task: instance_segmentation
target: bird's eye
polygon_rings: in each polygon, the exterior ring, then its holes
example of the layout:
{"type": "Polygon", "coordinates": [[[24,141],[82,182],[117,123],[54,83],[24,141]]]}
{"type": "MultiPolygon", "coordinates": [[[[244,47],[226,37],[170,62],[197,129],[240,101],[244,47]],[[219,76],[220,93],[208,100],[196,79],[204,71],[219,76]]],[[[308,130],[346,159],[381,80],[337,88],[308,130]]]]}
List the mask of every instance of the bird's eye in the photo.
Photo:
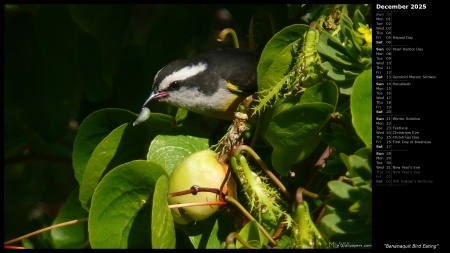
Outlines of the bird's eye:
{"type": "Polygon", "coordinates": [[[180,87],[180,82],[179,81],[175,81],[171,83],[170,84],[170,88],[174,90],[181,88],[180,87]]]}

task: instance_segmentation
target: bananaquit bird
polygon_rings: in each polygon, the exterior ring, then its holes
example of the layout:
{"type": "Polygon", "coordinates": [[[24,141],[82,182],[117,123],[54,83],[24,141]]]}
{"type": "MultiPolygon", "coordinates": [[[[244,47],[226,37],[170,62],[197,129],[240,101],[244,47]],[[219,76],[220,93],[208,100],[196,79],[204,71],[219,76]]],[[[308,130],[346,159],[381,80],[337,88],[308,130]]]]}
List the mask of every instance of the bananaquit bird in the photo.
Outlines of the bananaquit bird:
{"type": "Polygon", "coordinates": [[[243,99],[257,91],[256,70],[260,54],[242,49],[216,49],[199,55],[189,59],[181,59],[173,61],[161,69],[155,76],[152,91],[149,97],[145,102],[141,112],[133,125],[138,124],[148,119],[150,115],[150,111],[147,106],[151,101],[156,100],[162,101],[177,107],[201,114],[222,119],[233,119],[234,113],[243,99]]]}

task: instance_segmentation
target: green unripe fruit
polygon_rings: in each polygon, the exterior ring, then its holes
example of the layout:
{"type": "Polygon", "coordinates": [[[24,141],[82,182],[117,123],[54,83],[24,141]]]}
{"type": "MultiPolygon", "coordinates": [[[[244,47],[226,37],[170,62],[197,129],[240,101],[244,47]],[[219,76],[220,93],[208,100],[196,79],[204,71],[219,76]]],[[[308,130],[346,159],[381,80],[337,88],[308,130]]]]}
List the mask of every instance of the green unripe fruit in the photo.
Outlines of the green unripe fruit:
{"type": "MultiPolygon", "coordinates": [[[[169,178],[170,179],[169,192],[170,193],[188,190],[195,185],[200,187],[213,188],[219,189],[225,177],[228,166],[220,163],[217,159],[217,154],[211,150],[203,150],[190,155],[180,162],[172,172],[169,178]]],[[[173,217],[175,222],[181,224],[187,224],[193,221],[203,220],[209,217],[219,209],[219,205],[206,205],[202,206],[196,206],[171,209],[173,217]]],[[[217,194],[209,192],[199,192],[195,195],[189,194],[168,198],[168,204],[174,204],[208,202],[214,202],[220,200],[217,194]]],[[[222,191],[226,194],[226,185],[222,191]]]]}

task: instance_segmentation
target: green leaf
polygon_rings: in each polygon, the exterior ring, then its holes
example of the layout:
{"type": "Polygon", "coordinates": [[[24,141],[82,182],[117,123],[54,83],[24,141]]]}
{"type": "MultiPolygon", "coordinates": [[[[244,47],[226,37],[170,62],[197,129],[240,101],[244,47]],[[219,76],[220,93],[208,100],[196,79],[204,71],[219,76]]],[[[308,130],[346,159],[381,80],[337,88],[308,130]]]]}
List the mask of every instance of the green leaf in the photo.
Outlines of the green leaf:
{"type": "MultiPolygon", "coordinates": [[[[88,227],[90,243],[93,249],[106,248],[151,248],[152,246],[152,212],[167,212],[166,208],[159,207],[155,210],[152,205],[157,182],[160,177],[167,177],[165,171],[158,165],[148,161],[142,161],[138,160],[123,164],[115,168],[103,178],[96,189],[92,198],[92,203],[89,218],[89,223],[88,227]]],[[[172,245],[169,238],[166,243],[159,242],[159,245],[172,245]]]]}
{"type": "Polygon", "coordinates": [[[261,137],[265,140],[266,140],[264,135],[266,132],[272,118],[277,114],[292,107],[293,105],[298,104],[301,96],[294,95],[296,96],[289,96],[285,98],[281,97],[276,101],[274,106],[270,107],[267,107],[263,114],[261,115],[263,118],[260,130],[261,134],[261,137]]]}
{"type": "Polygon", "coordinates": [[[358,76],[355,80],[351,97],[351,104],[350,102],[352,117],[352,122],[356,132],[361,139],[363,140],[367,147],[371,147],[372,143],[372,69],[370,69],[365,71],[358,76]]]}
{"type": "Polygon", "coordinates": [[[372,177],[371,160],[367,158],[363,158],[357,154],[362,154],[363,156],[368,157],[367,150],[363,149],[359,149],[354,155],[350,155],[348,156],[342,153],[340,155],[341,159],[344,163],[346,166],[349,173],[350,178],[360,177],[365,180],[368,181],[372,179],[372,177]]]}
{"type": "Polygon", "coordinates": [[[188,112],[190,111],[180,108],[178,108],[175,118],[175,119],[177,123],[177,125],[182,125],[185,121],[188,115],[188,112]]]}
{"type": "Polygon", "coordinates": [[[175,238],[175,228],[173,219],[172,214],[167,204],[167,197],[169,186],[169,179],[164,176],[160,176],[156,183],[153,201],[152,212],[151,234],[152,240],[152,248],[155,249],[175,248],[176,243],[175,238]]]}
{"type": "Polygon", "coordinates": [[[230,218],[229,214],[222,212],[216,212],[214,215],[204,220],[197,221],[195,224],[181,225],[177,224],[177,228],[184,232],[189,238],[191,242],[195,249],[219,249],[221,246],[221,242],[225,241],[225,240],[229,233],[235,231],[235,228],[233,222],[230,222],[230,218]]]}
{"type": "Polygon", "coordinates": [[[147,156],[147,160],[152,161],[162,166],[170,176],[172,171],[181,160],[191,154],[203,150],[208,149],[209,141],[207,138],[198,137],[194,136],[195,131],[180,127],[180,128],[169,129],[162,134],[155,137],[150,146],[147,156]]]}
{"type": "Polygon", "coordinates": [[[89,210],[89,201],[98,183],[105,174],[113,168],[123,163],[128,162],[133,160],[144,159],[147,152],[149,143],[154,137],[173,125],[173,118],[168,115],[153,113],[148,120],[133,127],[131,123],[126,123],[113,130],[95,149],[92,154],[91,158],[87,163],[85,172],[80,187],[80,200],[84,209],[89,210]]]}
{"type": "Polygon", "coordinates": [[[326,133],[321,134],[322,139],[323,139],[331,146],[335,149],[337,153],[341,153],[350,154],[354,153],[358,148],[358,146],[350,136],[341,132],[336,132],[332,134],[326,133]]]}
{"type": "Polygon", "coordinates": [[[369,147],[365,147],[363,148],[362,148],[354,152],[356,153],[353,154],[360,156],[360,157],[369,160],[367,161],[371,161],[372,155],[372,149],[369,147]]]}
{"type": "MultiPolygon", "coordinates": [[[[261,239],[263,236],[260,231],[258,225],[258,224],[255,220],[251,220],[253,221],[248,222],[241,230],[238,235],[244,240],[255,248],[258,249],[262,248],[261,239]]],[[[236,248],[239,249],[245,248],[237,239],[236,244],[236,248]]]]}
{"type": "Polygon", "coordinates": [[[351,167],[354,172],[355,170],[355,174],[359,176],[365,180],[371,180],[372,178],[372,173],[371,168],[367,160],[356,155],[350,155],[349,158],[349,164],[351,167]]]}
{"type": "Polygon", "coordinates": [[[75,173],[75,177],[80,185],[85,171],[86,167],[92,153],[98,144],[113,130],[122,124],[128,122],[132,122],[136,119],[137,115],[126,110],[120,109],[109,109],[103,109],[92,113],[84,119],[79,127],[77,135],[74,142],[73,153],[73,159],[72,163],[75,173]]]}
{"type": "Polygon", "coordinates": [[[338,88],[334,82],[330,81],[327,81],[320,83],[313,86],[307,89],[301,97],[300,102],[300,104],[304,104],[316,102],[321,102],[329,104],[333,106],[334,107],[336,107],[338,99],[338,88]]]}
{"type": "Polygon", "coordinates": [[[353,20],[354,26],[353,28],[356,30],[361,25],[365,26],[366,24],[365,18],[362,14],[359,9],[356,9],[353,16],[353,20]]]}
{"type": "Polygon", "coordinates": [[[291,166],[296,163],[306,158],[313,151],[320,141],[319,133],[330,118],[331,114],[334,110],[333,106],[323,103],[311,103],[309,104],[298,104],[278,114],[273,117],[265,134],[267,141],[273,146],[272,161],[273,166],[278,173],[285,175],[289,172],[291,166]]]}
{"type": "Polygon", "coordinates": [[[334,37],[329,33],[323,30],[319,37],[319,41],[316,45],[318,52],[323,56],[341,65],[348,67],[358,68],[358,64],[350,57],[349,57],[345,48],[341,43],[338,38],[334,37]]]}
{"type": "Polygon", "coordinates": [[[350,199],[352,198],[350,194],[351,191],[354,190],[354,187],[350,185],[343,182],[334,180],[335,181],[331,181],[327,184],[333,194],[338,197],[342,199],[350,199]]]}
{"type": "Polygon", "coordinates": [[[328,214],[322,218],[318,225],[319,230],[328,238],[330,248],[342,248],[351,247],[357,244],[361,245],[364,244],[370,244],[372,241],[372,227],[366,224],[364,218],[344,219],[336,214],[328,214]],[[341,244],[337,243],[341,241],[341,244]]]}
{"type": "Polygon", "coordinates": [[[365,180],[371,180],[372,178],[368,176],[369,174],[372,175],[372,151],[371,147],[365,147],[367,148],[362,148],[356,151],[354,154],[362,158],[367,160],[368,166],[367,168],[360,168],[363,170],[368,170],[366,171],[359,171],[359,169],[358,168],[356,172],[365,180]]]}
{"type": "MultiPolygon", "coordinates": [[[[366,185],[366,183],[361,177],[357,176],[355,177],[353,177],[349,180],[351,180],[353,185],[356,187],[360,187],[366,185]]],[[[371,189],[370,190],[371,192],[371,189]]]]}
{"type": "Polygon", "coordinates": [[[357,175],[351,166],[350,167],[349,157],[348,155],[344,153],[340,153],[339,156],[340,157],[342,161],[345,165],[349,173],[349,177],[352,178],[357,176],[357,175]]]}
{"type": "MultiPolygon", "coordinates": [[[[358,137],[355,131],[351,122],[351,115],[346,112],[339,115],[339,121],[343,124],[332,123],[330,124],[335,137],[337,141],[334,145],[338,145],[344,147],[343,152],[347,154],[351,154],[355,152],[360,148],[365,146],[364,142],[358,137]]],[[[348,109],[350,107],[348,103],[348,109]]]]}
{"type": "Polygon", "coordinates": [[[344,68],[335,62],[329,61],[322,63],[322,67],[327,71],[328,71],[327,75],[334,80],[339,82],[340,81],[346,81],[354,79],[361,73],[361,70],[349,67],[344,68]]]}
{"type": "Polygon", "coordinates": [[[353,27],[353,23],[351,19],[346,15],[342,15],[341,18],[341,24],[340,22],[341,27],[341,31],[346,38],[346,39],[351,41],[353,48],[354,46],[356,50],[354,51],[357,53],[361,51],[361,49],[360,45],[362,42],[362,40],[361,39],[356,37],[354,33],[353,27]]]}
{"type": "MultiPolygon", "coordinates": [[[[81,249],[87,240],[87,222],[82,222],[58,228],[51,230],[51,235],[53,243],[53,247],[57,249],[81,249]]],[[[59,211],[57,216],[51,225],[55,225],[69,221],[74,220],[80,219],[88,217],[88,213],[82,208],[80,203],[78,199],[78,188],[73,191],[70,194],[59,211]]]]}
{"type": "Polygon", "coordinates": [[[286,27],[274,35],[265,46],[260,59],[257,69],[258,90],[271,90],[274,84],[281,80],[289,70],[293,58],[291,49],[294,44],[299,43],[299,40],[303,38],[304,33],[308,31],[309,27],[305,25],[299,25],[297,24],[286,27]]]}
{"type": "Polygon", "coordinates": [[[349,212],[358,214],[361,216],[371,213],[372,209],[372,200],[371,195],[368,195],[357,200],[353,205],[349,207],[349,212]]]}

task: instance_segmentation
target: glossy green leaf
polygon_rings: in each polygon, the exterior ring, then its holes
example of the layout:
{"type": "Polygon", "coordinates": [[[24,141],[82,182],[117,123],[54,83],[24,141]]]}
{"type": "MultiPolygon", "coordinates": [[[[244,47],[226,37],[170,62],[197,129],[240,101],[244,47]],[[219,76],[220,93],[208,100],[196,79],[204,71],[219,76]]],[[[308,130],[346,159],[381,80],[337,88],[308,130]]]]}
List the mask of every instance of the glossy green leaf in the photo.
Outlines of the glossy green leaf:
{"type": "MultiPolygon", "coordinates": [[[[152,248],[152,212],[167,212],[166,207],[154,209],[153,204],[154,195],[157,182],[160,177],[168,177],[165,172],[160,166],[149,161],[138,160],[123,164],[114,169],[103,178],[96,189],[92,198],[92,203],[89,215],[89,223],[88,227],[90,243],[93,249],[110,248],[152,248]]],[[[169,240],[167,244],[171,246],[173,238],[166,238],[169,240]]],[[[165,244],[160,241],[159,246],[165,244]]]]}
{"type": "Polygon", "coordinates": [[[346,219],[342,219],[339,215],[335,214],[328,214],[321,219],[318,226],[320,230],[329,241],[330,248],[343,248],[350,247],[354,249],[356,245],[370,244],[372,241],[372,227],[366,224],[364,218],[346,219]]]}
{"type": "Polygon", "coordinates": [[[197,249],[218,249],[220,246],[221,240],[217,237],[217,233],[219,228],[218,225],[218,221],[216,215],[206,220],[204,220],[205,222],[201,224],[196,223],[192,229],[188,232],[189,238],[193,246],[197,249]]]}
{"type": "Polygon", "coordinates": [[[329,208],[331,213],[335,213],[346,216],[350,216],[352,214],[349,214],[349,208],[353,205],[356,200],[344,199],[342,199],[335,197],[331,198],[327,201],[327,208],[329,208]]]}
{"type": "MultiPolygon", "coordinates": [[[[87,221],[58,228],[51,230],[51,235],[53,243],[54,248],[61,249],[81,249],[86,242],[88,237],[87,232],[87,221]]],[[[58,215],[53,221],[52,225],[55,225],[69,221],[82,219],[88,217],[88,213],[82,208],[80,203],[78,199],[78,188],[71,192],[71,193],[65,201],[58,213],[58,215]]]]}
{"type": "Polygon", "coordinates": [[[351,116],[350,114],[346,112],[346,113],[340,115],[339,120],[344,124],[340,124],[332,123],[331,126],[337,140],[338,139],[340,143],[341,141],[342,146],[345,146],[343,142],[347,142],[347,146],[350,148],[348,154],[351,154],[359,149],[363,147],[365,147],[364,142],[359,138],[354,129],[352,126],[351,120],[351,116]]]}
{"type": "Polygon", "coordinates": [[[351,206],[349,208],[349,212],[353,213],[357,213],[361,215],[367,215],[372,209],[372,200],[371,196],[367,196],[359,199],[351,206]]]}
{"type": "Polygon", "coordinates": [[[349,173],[349,177],[352,178],[357,176],[354,171],[350,165],[349,159],[349,155],[348,155],[344,153],[340,153],[339,156],[341,160],[345,165],[349,173]]]}
{"type": "Polygon", "coordinates": [[[172,214],[167,204],[167,197],[169,186],[169,179],[164,176],[160,176],[156,183],[154,195],[153,199],[152,214],[151,230],[152,246],[153,249],[165,249],[169,248],[171,249],[175,248],[176,241],[175,240],[175,228],[173,219],[172,214]]]}
{"type": "Polygon", "coordinates": [[[87,116],[79,126],[77,135],[74,142],[72,166],[73,165],[75,173],[75,177],[80,184],[81,184],[84,173],[88,162],[91,157],[92,153],[96,147],[112,130],[125,123],[132,122],[136,119],[137,115],[122,109],[109,108],[96,111],[87,116]]]}
{"type": "Polygon", "coordinates": [[[162,166],[167,172],[170,175],[172,171],[181,160],[191,154],[203,150],[208,149],[209,141],[207,138],[198,137],[194,136],[195,131],[183,128],[176,128],[166,131],[162,134],[155,137],[150,146],[147,156],[147,160],[152,161],[162,166]]]}
{"type": "MultiPolygon", "coordinates": [[[[239,231],[239,236],[253,247],[259,250],[262,246],[261,241],[261,239],[263,236],[260,231],[257,222],[253,220],[249,222],[239,231]]],[[[239,242],[241,241],[236,240],[236,248],[238,249],[247,248],[239,242]]]]}
{"type": "Polygon", "coordinates": [[[219,249],[221,246],[221,242],[225,241],[225,240],[229,233],[235,231],[235,228],[233,222],[230,222],[232,218],[227,213],[221,212],[217,212],[212,216],[205,220],[197,221],[196,223],[192,223],[188,225],[178,225],[177,227],[186,234],[189,238],[194,248],[199,249],[219,249]]]}
{"type": "Polygon", "coordinates": [[[280,98],[276,101],[274,106],[272,107],[267,107],[263,114],[262,115],[263,118],[260,130],[261,133],[261,137],[265,140],[265,134],[272,118],[272,117],[281,112],[290,108],[294,105],[298,103],[300,100],[300,96],[289,96],[286,98],[280,98]]]}
{"type": "Polygon", "coordinates": [[[281,238],[277,240],[278,245],[273,247],[272,249],[288,249],[290,245],[291,239],[289,236],[289,234],[286,234],[281,237],[281,238]]]}
{"type": "Polygon", "coordinates": [[[346,113],[339,117],[340,121],[344,124],[338,124],[333,122],[330,124],[333,132],[333,142],[329,144],[334,147],[338,153],[352,154],[362,147],[365,146],[361,139],[357,136],[354,130],[351,126],[352,126],[351,121],[351,117],[346,113]]]}
{"type": "Polygon", "coordinates": [[[352,67],[357,68],[357,65],[351,57],[349,57],[345,48],[341,43],[338,38],[334,37],[329,33],[323,30],[319,37],[319,41],[316,45],[318,52],[323,56],[337,63],[346,67],[352,67]]]}
{"type": "Polygon", "coordinates": [[[336,151],[338,153],[352,154],[354,151],[358,149],[357,143],[355,143],[351,136],[345,134],[340,132],[337,132],[332,134],[328,133],[325,133],[321,134],[322,139],[326,141],[329,145],[333,147],[336,151]]]}
{"type": "Polygon", "coordinates": [[[337,225],[341,220],[341,219],[338,215],[334,214],[328,214],[330,215],[326,215],[321,221],[321,223],[326,225],[330,230],[334,230],[335,233],[344,233],[345,231],[337,225]]]}
{"type": "Polygon", "coordinates": [[[271,90],[276,83],[278,82],[288,73],[293,57],[291,50],[293,45],[300,42],[298,41],[303,39],[304,33],[308,31],[309,27],[305,25],[297,25],[299,24],[286,27],[274,35],[265,46],[258,65],[257,70],[258,90],[271,90]]]}
{"type": "Polygon", "coordinates": [[[336,107],[338,99],[338,88],[334,82],[329,81],[325,81],[325,82],[320,83],[313,86],[307,89],[301,97],[299,104],[304,104],[316,102],[321,102],[329,104],[333,106],[334,107],[336,107]]]}
{"type": "Polygon", "coordinates": [[[366,185],[366,183],[361,177],[357,176],[355,177],[353,177],[350,179],[352,183],[355,187],[360,187],[366,185]]]}
{"type": "Polygon", "coordinates": [[[332,181],[328,182],[328,186],[333,194],[338,197],[342,199],[350,199],[352,198],[350,194],[351,191],[354,190],[353,186],[343,182],[334,180],[335,181],[332,181]]]}
{"type": "MultiPolygon", "coordinates": [[[[344,81],[350,79],[354,79],[360,73],[357,73],[357,75],[350,74],[352,75],[347,75],[340,69],[338,64],[327,61],[322,63],[322,67],[327,71],[327,76],[333,80],[336,81],[344,81]]],[[[354,72],[349,72],[352,73],[354,72]]]]}
{"type": "Polygon", "coordinates": [[[161,114],[153,113],[148,120],[135,126],[130,123],[126,123],[113,130],[110,134],[101,141],[92,153],[91,159],[87,163],[85,172],[80,187],[80,200],[84,209],[89,210],[89,201],[98,183],[105,174],[113,168],[119,165],[133,160],[144,159],[148,149],[148,145],[154,137],[174,125],[172,117],[161,114]]]}
{"type": "MultiPolygon", "coordinates": [[[[361,177],[362,179],[367,181],[372,179],[371,159],[364,158],[356,154],[348,156],[341,152],[340,157],[341,159],[346,166],[349,173],[349,177],[352,178],[361,177]]],[[[359,152],[364,154],[363,152],[359,152]]]]}
{"type": "MultiPolygon", "coordinates": [[[[358,61],[359,55],[360,52],[358,51],[356,46],[354,46],[353,41],[349,40],[348,39],[345,43],[345,48],[347,52],[347,53],[354,61],[358,61]]],[[[349,30],[346,26],[343,31],[344,32],[348,32],[346,33],[352,34],[352,31],[349,31],[349,30]]]]}
{"type": "Polygon", "coordinates": [[[367,169],[366,167],[362,167],[358,169],[355,171],[365,180],[370,180],[372,179],[371,174],[372,176],[372,148],[370,147],[365,147],[367,148],[362,148],[356,151],[354,154],[366,160],[367,160],[368,165],[367,169]],[[360,171],[359,169],[364,170],[366,171],[360,171]],[[370,174],[370,178],[369,176],[370,174]]]}
{"type": "Polygon", "coordinates": [[[355,80],[351,97],[351,102],[352,122],[356,132],[361,139],[362,139],[368,148],[372,145],[372,69],[370,69],[365,71],[358,76],[355,80]]]}
{"type": "Polygon", "coordinates": [[[362,14],[359,9],[356,9],[353,16],[353,20],[354,26],[353,28],[355,29],[359,28],[360,25],[366,25],[366,21],[364,16],[362,14]]]}
{"type": "Polygon", "coordinates": [[[180,107],[177,111],[175,118],[175,119],[177,123],[177,125],[183,124],[183,123],[186,119],[188,115],[188,112],[190,111],[181,108],[180,107]]]}
{"type": "Polygon", "coordinates": [[[350,155],[349,158],[349,164],[354,172],[359,176],[365,180],[371,180],[372,178],[372,173],[370,165],[367,160],[359,156],[355,155],[350,155]]]}
{"type": "Polygon", "coordinates": [[[369,147],[365,147],[360,149],[356,151],[355,150],[355,155],[357,155],[361,157],[370,161],[372,157],[372,149],[369,147]]]}
{"type": "Polygon", "coordinates": [[[313,151],[320,141],[319,133],[330,118],[335,108],[329,104],[319,103],[299,104],[294,106],[278,114],[273,117],[265,134],[267,141],[273,146],[272,161],[273,166],[278,173],[285,175],[289,172],[291,166],[296,163],[306,158],[313,151]]]}
{"type": "MultiPolygon", "coordinates": [[[[351,19],[346,15],[342,15],[341,17],[341,21],[340,25],[341,27],[341,31],[346,38],[346,39],[351,41],[352,45],[355,49],[355,52],[358,53],[361,51],[361,47],[362,39],[357,37],[354,32],[353,27],[353,23],[351,19]]],[[[358,58],[353,58],[356,59],[358,58]]]]}

